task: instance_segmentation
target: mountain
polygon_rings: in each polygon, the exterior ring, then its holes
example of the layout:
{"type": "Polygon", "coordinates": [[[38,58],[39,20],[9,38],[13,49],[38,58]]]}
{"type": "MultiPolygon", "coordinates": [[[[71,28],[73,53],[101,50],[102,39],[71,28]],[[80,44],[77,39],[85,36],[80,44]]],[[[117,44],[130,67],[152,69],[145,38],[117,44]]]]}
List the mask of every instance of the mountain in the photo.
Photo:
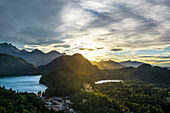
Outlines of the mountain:
{"type": "Polygon", "coordinates": [[[22,58],[17,57],[10,55],[4,54],[0,54],[0,76],[7,75],[19,75],[32,74],[36,74],[37,72],[36,67],[33,65],[29,63],[25,60],[22,58]]]}
{"type": "Polygon", "coordinates": [[[96,75],[100,75],[100,71],[97,66],[92,65],[90,61],[89,61],[80,54],[75,54],[71,56],[70,55],[62,56],[59,57],[55,59],[50,63],[46,65],[37,67],[40,72],[45,71],[43,72],[47,74],[43,74],[39,82],[48,86],[48,89],[45,91],[51,96],[56,96],[54,95],[63,96],[67,96],[70,94],[72,94],[77,91],[80,91],[84,83],[91,83],[94,78],[95,80],[96,75]]]}
{"type": "Polygon", "coordinates": [[[42,71],[46,72],[55,71],[53,70],[67,69],[73,72],[74,72],[82,74],[90,74],[94,72],[95,71],[100,70],[97,67],[97,66],[92,65],[91,62],[86,59],[80,54],[76,54],[78,53],[75,54],[71,56],[69,55],[61,56],[53,60],[53,61],[46,65],[42,65],[37,67],[40,71],[41,73],[42,71]]]}
{"type": "Polygon", "coordinates": [[[170,67],[167,67],[161,66],[162,68],[166,68],[170,70],[170,67]]]}
{"type": "Polygon", "coordinates": [[[129,61],[120,62],[120,64],[125,66],[128,67],[137,67],[145,63],[142,62],[134,61],[127,60],[129,61]]]}
{"type": "Polygon", "coordinates": [[[107,76],[107,79],[115,79],[132,80],[136,80],[145,81],[150,83],[169,84],[170,86],[170,70],[169,70],[166,68],[162,68],[158,66],[152,66],[149,64],[144,64],[140,65],[140,66],[136,68],[131,67],[121,68],[123,69],[114,70],[109,72],[110,74],[111,75],[107,76]]]}
{"type": "Polygon", "coordinates": [[[162,68],[158,66],[152,66],[149,64],[144,64],[142,65],[141,65],[138,67],[132,72],[130,74],[129,78],[133,78],[136,79],[134,78],[144,81],[149,81],[147,82],[157,83],[170,84],[170,70],[169,70],[166,68],[162,68]]]}
{"type": "Polygon", "coordinates": [[[17,48],[11,44],[5,43],[1,43],[0,46],[0,53],[8,54],[11,55],[23,58],[29,62],[35,65],[35,66],[48,64],[50,62],[54,59],[62,55],[60,53],[56,51],[52,51],[48,53],[44,53],[41,51],[37,49],[36,49],[31,52],[29,52],[23,49],[24,50],[21,50],[17,48]]]}
{"type": "Polygon", "coordinates": [[[104,61],[97,62],[95,61],[91,63],[94,65],[96,65],[100,68],[98,69],[106,70],[110,70],[119,69],[124,67],[126,67],[116,62],[109,60],[110,61],[104,61]]]}

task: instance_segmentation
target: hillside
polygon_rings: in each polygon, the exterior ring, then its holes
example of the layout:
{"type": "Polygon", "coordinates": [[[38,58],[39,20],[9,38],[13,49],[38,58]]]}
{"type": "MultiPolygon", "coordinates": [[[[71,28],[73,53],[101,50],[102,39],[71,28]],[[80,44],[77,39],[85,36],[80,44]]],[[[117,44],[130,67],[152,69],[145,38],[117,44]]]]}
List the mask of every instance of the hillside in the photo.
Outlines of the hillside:
{"type": "Polygon", "coordinates": [[[142,65],[136,68],[130,67],[125,68],[116,70],[108,71],[109,74],[108,75],[106,78],[111,79],[115,79],[132,80],[139,80],[148,82],[152,83],[169,84],[170,86],[170,70],[169,70],[166,68],[162,68],[158,66],[152,66],[148,64],[142,64],[142,65]]]}
{"type": "Polygon", "coordinates": [[[1,43],[0,46],[0,53],[5,54],[7,54],[15,56],[20,57],[35,65],[35,66],[48,64],[49,63],[54,59],[60,56],[62,55],[60,53],[56,51],[52,51],[48,53],[45,53],[37,49],[36,49],[31,52],[29,52],[23,49],[24,50],[21,50],[11,44],[5,43],[1,43]]]}
{"type": "Polygon", "coordinates": [[[48,72],[56,70],[67,69],[73,72],[81,74],[85,74],[87,75],[97,72],[95,71],[99,71],[98,67],[91,64],[91,62],[86,59],[80,54],[75,54],[71,56],[69,55],[61,56],[53,60],[53,61],[46,65],[40,66],[37,67],[40,72],[48,72]]]}
{"type": "Polygon", "coordinates": [[[69,96],[67,95],[73,94],[81,89],[84,83],[94,83],[94,79],[95,81],[97,77],[103,73],[97,68],[98,67],[91,64],[91,63],[80,54],[75,54],[71,56],[62,56],[58,58],[57,58],[47,65],[38,67],[39,72],[44,71],[44,73],[40,80],[40,83],[44,84],[48,86],[49,86],[46,92],[47,93],[50,95],[69,96]]]}
{"type": "Polygon", "coordinates": [[[5,75],[18,75],[29,74],[33,74],[37,73],[36,68],[35,66],[29,63],[25,60],[21,58],[10,55],[4,54],[0,54],[0,76],[5,75]]]}
{"type": "Polygon", "coordinates": [[[128,77],[127,75],[127,78],[132,79],[138,79],[144,81],[146,81],[154,83],[170,84],[170,70],[169,70],[166,68],[162,68],[158,66],[153,66],[152,68],[152,66],[148,64],[144,64],[140,66],[130,73],[128,77]]]}

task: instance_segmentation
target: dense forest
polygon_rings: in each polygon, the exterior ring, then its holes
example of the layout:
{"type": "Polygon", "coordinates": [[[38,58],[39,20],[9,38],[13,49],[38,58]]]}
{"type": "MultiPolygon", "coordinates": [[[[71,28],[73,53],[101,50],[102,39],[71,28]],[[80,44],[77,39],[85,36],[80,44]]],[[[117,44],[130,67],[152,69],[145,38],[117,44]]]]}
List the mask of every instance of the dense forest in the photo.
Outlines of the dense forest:
{"type": "Polygon", "coordinates": [[[156,87],[152,84],[148,84],[138,81],[126,81],[123,83],[111,83],[99,84],[95,86],[96,90],[101,92],[101,93],[106,95],[111,98],[115,98],[113,99],[118,102],[120,105],[125,107],[129,109],[127,110],[136,113],[170,113],[170,103],[166,98],[170,96],[170,89],[168,88],[160,88],[156,87]]]}
{"type": "MultiPolygon", "coordinates": [[[[71,100],[74,104],[73,103],[73,108],[83,113],[131,113],[129,112],[138,113],[170,113],[170,102],[167,97],[170,97],[170,89],[168,88],[161,88],[157,87],[152,84],[149,84],[138,81],[126,81],[122,83],[108,83],[98,84],[91,86],[90,83],[85,83],[78,92],[70,93],[71,100]]],[[[51,95],[52,89],[48,89],[51,90],[50,93],[47,89],[46,94],[46,95],[50,96],[51,95]]],[[[65,87],[63,87],[63,90],[66,90],[65,87]]]]}
{"type": "Polygon", "coordinates": [[[41,113],[45,112],[43,113],[48,113],[47,109],[45,109],[45,104],[41,99],[37,98],[37,95],[33,94],[25,93],[27,92],[23,93],[20,93],[16,92],[11,89],[9,90],[5,89],[5,87],[0,87],[0,113],[41,113]]]}
{"type": "Polygon", "coordinates": [[[162,68],[158,66],[152,66],[149,64],[143,64],[136,68],[131,67],[127,67],[125,68],[114,70],[104,70],[105,74],[101,79],[112,79],[129,80],[139,80],[144,82],[156,84],[163,87],[170,87],[170,79],[169,74],[170,76],[170,70],[166,68],[162,68]]]}

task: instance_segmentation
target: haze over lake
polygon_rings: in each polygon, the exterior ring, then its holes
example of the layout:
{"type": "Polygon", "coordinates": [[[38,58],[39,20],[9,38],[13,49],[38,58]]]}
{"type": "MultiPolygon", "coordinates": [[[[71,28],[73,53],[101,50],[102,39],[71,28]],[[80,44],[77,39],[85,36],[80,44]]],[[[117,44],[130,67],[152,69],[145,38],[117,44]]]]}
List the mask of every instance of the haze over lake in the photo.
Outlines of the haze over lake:
{"type": "Polygon", "coordinates": [[[23,92],[27,91],[28,92],[32,92],[37,93],[39,91],[43,91],[41,92],[45,91],[46,87],[47,88],[46,86],[39,83],[39,82],[41,75],[35,75],[29,76],[25,75],[24,77],[24,75],[22,76],[6,77],[0,77],[0,86],[5,86],[6,90],[7,89],[13,88],[11,89],[18,91],[16,90],[23,92]]]}

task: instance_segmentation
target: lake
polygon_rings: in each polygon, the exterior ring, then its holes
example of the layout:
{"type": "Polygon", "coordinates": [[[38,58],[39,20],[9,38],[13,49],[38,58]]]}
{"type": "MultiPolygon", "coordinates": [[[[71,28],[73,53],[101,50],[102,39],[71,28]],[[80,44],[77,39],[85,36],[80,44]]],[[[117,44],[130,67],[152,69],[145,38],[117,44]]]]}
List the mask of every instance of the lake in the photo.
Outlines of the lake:
{"type": "Polygon", "coordinates": [[[96,82],[95,83],[95,84],[99,84],[112,82],[123,82],[123,80],[101,80],[96,82]]]}
{"type": "Polygon", "coordinates": [[[44,90],[48,88],[46,86],[39,83],[39,81],[42,75],[32,75],[30,76],[26,75],[22,75],[24,76],[20,76],[6,77],[0,77],[0,86],[5,86],[6,90],[7,89],[13,88],[12,89],[17,91],[17,90],[21,92],[25,92],[26,91],[30,93],[32,92],[37,93],[39,91],[44,92],[42,91],[46,91],[44,90]]]}

